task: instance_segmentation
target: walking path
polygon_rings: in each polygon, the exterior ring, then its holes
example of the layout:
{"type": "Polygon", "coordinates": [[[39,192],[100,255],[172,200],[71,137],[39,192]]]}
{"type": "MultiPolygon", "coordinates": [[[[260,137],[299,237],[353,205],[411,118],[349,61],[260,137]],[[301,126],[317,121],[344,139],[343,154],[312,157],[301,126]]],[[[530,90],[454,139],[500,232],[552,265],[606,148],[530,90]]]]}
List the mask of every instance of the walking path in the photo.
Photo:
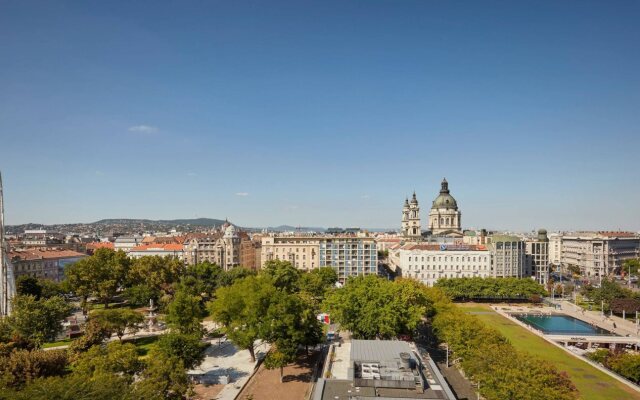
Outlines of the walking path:
{"type": "Polygon", "coordinates": [[[596,325],[622,336],[630,336],[637,337],[639,332],[635,323],[616,316],[609,316],[603,315],[598,311],[591,311],[585,310],[578,306],[565,300],[558,303],[560,305],[562,312],[573,317],[596,325]]]}

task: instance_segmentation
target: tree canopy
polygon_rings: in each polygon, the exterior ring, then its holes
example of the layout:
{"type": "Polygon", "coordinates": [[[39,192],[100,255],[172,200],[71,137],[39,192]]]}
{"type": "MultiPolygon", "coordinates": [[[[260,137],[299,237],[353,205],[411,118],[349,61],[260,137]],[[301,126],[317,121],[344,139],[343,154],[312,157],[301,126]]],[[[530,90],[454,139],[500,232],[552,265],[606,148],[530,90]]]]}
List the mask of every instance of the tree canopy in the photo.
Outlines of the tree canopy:
{"type": "Polygon", "coordinates": [[[438,280],[435,286],[442,289],[445,293],[453,299],[459,300],[482,299],[530,299],[535,296],[544,296],[546,293],[544,287],[532,279],[524,278],[484,278],[476,277],[466,278],[443,278],[438,280]]]}
{"type": "Polygon", "coordinates": [[[342,327],[349,330],[355,338],[370,339],[376,338],[387,339],[403,334],[412,333],[422,318],[433,311],[433,305],[427,293],[429,289],[414,280],[404,279],[389,281],[373,275],[349,278],[343,288],[330,292],[325,300],[324,307],[330,314],[332,319],[340,323],[342,327]]]}

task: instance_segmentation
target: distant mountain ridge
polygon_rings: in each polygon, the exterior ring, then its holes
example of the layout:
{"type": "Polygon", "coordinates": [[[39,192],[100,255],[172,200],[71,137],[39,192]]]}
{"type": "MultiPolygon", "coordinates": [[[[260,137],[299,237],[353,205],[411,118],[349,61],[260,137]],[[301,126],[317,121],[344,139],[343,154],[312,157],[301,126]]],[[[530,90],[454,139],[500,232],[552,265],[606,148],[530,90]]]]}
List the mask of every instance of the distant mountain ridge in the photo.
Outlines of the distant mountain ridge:
{"type": "MultiPolygon", "coordinates": [[[[31,223],[15,225],[7,225],[7,229],[11,234],[20,233],[26,230],[39,229],[43,229],[55,231],[77,231],[80,227],[82,231],[95,229],[101,231],[110,227],[125,227],[132,230],[161,230],[169,228],[185,227],[202,227],[209,228],[218,227],[224,224],[226,220],[210,218],[176,219],[161,220],[126,218],[110,218],[88,223],[46,224],[31,223]]],[[[328,228],[283,225],[268,227],[240,227],[240,228],[253,231],[259,231],[266,230],[274,232],[326,232],[328,228]]],[[[371,231],[384,231],[389,229],[368,229],[371,231]]]]}
{"type": "Polygon", "coordinates": [[[121,219],[103,219],[90,224],[100,224],[104,225],[109,224],[124,224],[128,223],[132,224],[139,223],[173,225],[183,225],[206,226],[221,226],[226,222],[225,220],[208,218],[185,219],[163,220],[139,219],[133,219],[123,218],[121,219]]]}

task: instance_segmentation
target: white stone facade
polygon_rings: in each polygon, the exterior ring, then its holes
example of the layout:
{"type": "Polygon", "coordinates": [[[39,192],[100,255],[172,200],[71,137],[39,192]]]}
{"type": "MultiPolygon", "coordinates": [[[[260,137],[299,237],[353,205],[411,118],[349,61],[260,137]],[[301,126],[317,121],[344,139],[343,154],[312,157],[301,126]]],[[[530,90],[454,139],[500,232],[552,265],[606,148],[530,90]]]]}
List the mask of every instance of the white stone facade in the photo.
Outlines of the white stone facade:
{"type": "Polygon", "coordinates": [[[491,253],[486,247],[481,246],[425,245],[406,246],[398,251],[398,267],[396,272],[400,272],[401,276],[415,279],[429,286],[433,286],[440,278],[485,277],[492,277],[492,262],[491,253]]]}

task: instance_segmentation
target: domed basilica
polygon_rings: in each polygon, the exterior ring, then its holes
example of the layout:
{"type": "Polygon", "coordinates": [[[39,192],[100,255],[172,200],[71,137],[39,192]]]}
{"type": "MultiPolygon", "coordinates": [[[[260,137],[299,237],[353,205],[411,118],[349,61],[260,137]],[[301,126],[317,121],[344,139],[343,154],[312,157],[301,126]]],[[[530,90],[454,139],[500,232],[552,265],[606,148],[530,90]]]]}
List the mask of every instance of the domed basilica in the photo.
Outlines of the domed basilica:
{"type": "MultiPolygon", "coordinates": [[[[458,208],[456,200],[450,193],[447,180],[443,179],[440,192],[433,202],[429,213],[428,226],[430,234],[434,236],[458,237],[462,237],[461,220],[461,212],[458,208]]],[[[422,236],[419,213],[418,201],[415,192],[410,203],[407,197],[404,204],[402,219],[402,235],[410,239],[419,240],[422,236]]]]}

